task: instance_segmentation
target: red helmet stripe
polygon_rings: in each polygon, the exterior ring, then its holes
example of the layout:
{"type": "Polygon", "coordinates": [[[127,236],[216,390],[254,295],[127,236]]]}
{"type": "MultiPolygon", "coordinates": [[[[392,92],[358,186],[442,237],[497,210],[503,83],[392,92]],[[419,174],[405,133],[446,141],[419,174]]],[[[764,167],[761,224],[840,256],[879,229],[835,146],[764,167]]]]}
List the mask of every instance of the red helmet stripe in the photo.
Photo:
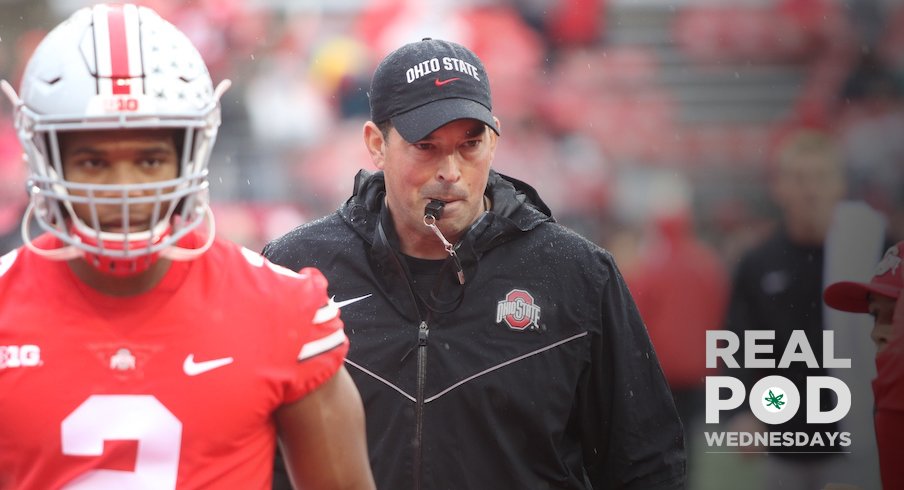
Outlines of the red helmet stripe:
{"type": "Polygon", "coordinates": [[[139,94],[144,92],[144,74],[141,47],[140,21],[138,7],[129,3],[123,6],[123,12],[125,24],[126,45],[128,50],[128,73],[131,78],[130,83],[132,94],[139,94]]]}
{"type": "Polygon", "coordinates": [[[111,5],[107,13],[111,66],[111,76],[113,79],[112,94],[131,94],[131,89],[129,82],[129,63],[125,21],[121,5],[111,5]]]}
{"type": "Polygon", "coordinates": [[[143,92],[143,87],[139,32],[139,16],[137,8],[133,5],[97,5],[94,10],[94,37],[97,60],[97,72],[100,94],[129,95],[143,92]]]}
{"type": "Polygon", "coordinates": [[[121,5],[111,5],[107,13],[109,38],[111,58],[111,71],[110,75],[115,78],[125,78],[129,77],[129,68],[125,21],[121,5]]]}

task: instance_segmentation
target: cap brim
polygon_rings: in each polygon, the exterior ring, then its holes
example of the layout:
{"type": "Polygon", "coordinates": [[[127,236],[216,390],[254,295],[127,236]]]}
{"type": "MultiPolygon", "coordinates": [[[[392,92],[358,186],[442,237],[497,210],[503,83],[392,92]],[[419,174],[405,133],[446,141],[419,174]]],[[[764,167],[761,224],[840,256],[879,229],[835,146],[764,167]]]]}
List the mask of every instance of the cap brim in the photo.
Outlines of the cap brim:
{"type": "Polygon", "coordinates": [[[434,101],[391,118],[392,124],[406,141],[413,143],[421,140],[440,127],[452,121],[463,119],[475,119],[484,123],[499,135],[499,130],[489,109],[477,102],[467,99],[453,98],[434,101]]]}
{"type": "Polygon", "coordinates": [[[890,285],[861,283],[860,282],[844,281],[833,284],[826,288],[823,295],[824,301],[830,307],[842,311],[857,313],[867,313],[869,310],[869,295],[872,293],[896,299],[900,293],[901,289],[890,285]]]}

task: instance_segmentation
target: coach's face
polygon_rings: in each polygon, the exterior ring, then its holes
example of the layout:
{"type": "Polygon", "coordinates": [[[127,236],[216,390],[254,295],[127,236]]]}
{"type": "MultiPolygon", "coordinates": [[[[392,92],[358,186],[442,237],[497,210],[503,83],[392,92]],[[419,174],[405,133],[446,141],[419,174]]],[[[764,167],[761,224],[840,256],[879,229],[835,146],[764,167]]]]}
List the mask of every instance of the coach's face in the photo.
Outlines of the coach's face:
{"type": "Polygon", "coordinates": [[[386,201],[401,241],[402,253],[421,258],[444,258],[446,254],[440,241],[424,223],[425,206],[434,199],[446,202],[441,219],[435,222],[450,243],[456,243],[467,229],[485,210],[483,197],[497,142],[497,134],[481,122],[470,118],[450,122],[434,131],[418,142],[407,142],[394,128],[384,137],[375,124],[369,121],[364,128],[366,144],[376,167],[384,171],[387,192],[386,201]]]}

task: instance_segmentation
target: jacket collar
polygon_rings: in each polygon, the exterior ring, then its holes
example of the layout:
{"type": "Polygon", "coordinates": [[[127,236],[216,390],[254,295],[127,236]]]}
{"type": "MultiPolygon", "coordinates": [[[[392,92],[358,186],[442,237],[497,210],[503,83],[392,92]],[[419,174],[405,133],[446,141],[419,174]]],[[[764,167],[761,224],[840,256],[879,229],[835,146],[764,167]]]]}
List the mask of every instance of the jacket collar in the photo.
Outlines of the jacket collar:
{"type": "MultiPolygon", "coordinates": [[[[542,223],[555,221],[550,210],[533,187],[519,180],[490,170],[486,193],[492,200],[492,209],[476,221],[460,242],[470,242],[471,246],[484,251],[494,247],[498,240],[528,231],[542,223]]],[[[342,219],[369,243],[373,243],[373,238],[382,213],[385,212],[385,179],[382,171],[372,173],[361,169],[355,177],[353,195],[337,210],[342,219]]]]}
{"type": "MultiPolygon", "coordinates": [[[[398,251],[399,247],[392,221],[384,204],[385,190],[385,180],[382,172],[372,173],[362,170],[356,175],[353,195],[336,212],[369,246],[368,259],[381,280],[381,285],[388,297],[393,298],[393,305],[403,316],[408,317],[417,310],[416,301],[409,283],[410,274],[404,261],[398,251]]],[[[482,214],[472,225],[455,247],[465,278],[465,289],[477,273],[478,260],[489,250],[514,239],[545,222],[554,221],[549,209],[532,187],[516,179],[491,171],[485,193],[492,198],[492,209],[482,214]]],[[[459,288],[453,288],[452,296],[464,293],[459,288]]]]}

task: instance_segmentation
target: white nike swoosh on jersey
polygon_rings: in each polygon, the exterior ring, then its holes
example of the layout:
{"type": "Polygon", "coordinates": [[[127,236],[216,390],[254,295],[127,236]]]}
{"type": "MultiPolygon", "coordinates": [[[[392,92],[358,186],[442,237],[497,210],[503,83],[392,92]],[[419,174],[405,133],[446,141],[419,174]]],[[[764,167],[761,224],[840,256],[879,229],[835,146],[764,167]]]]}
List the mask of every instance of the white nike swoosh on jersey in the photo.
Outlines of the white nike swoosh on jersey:
{"type": "Polygon", "coordinates": [[[340,308],[372,296],[372,293],[364,296],[338,302],[334,302],[334,297],[329,298],[327,305],[324,306],[318,309],[314,316],[312,323],[315,324],[320,324],[325,323],[333,319],[338,315],[340,308]]]}
{"type": "Polygon", "coordinates": [[[199,362],[194,362],[194,354],[189,354],[186,358],[183,364],[183,369],[186,375],[190,376],[194,376],[222,367],[234,362],[232,357],[222,358],[199,362]]]}
{"type": "Polygon", "coordinates": [[[343,330],[335,330],[332,334],[317,340],[309,342],[303,345],[296,360],[301,361],[332,349],[340,345],[346,341],[346,337],[343,330]]]}

